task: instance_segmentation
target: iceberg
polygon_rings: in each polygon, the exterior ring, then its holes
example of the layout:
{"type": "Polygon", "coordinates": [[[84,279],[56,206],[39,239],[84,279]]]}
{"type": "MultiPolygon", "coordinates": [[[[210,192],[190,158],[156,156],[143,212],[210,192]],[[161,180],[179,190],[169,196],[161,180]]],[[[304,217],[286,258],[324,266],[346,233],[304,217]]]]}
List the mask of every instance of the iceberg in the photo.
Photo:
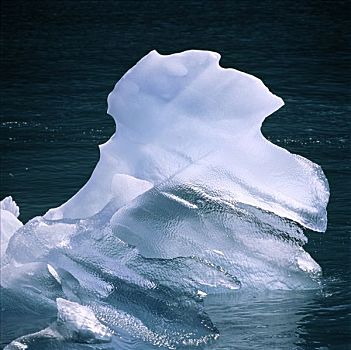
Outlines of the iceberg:
{"type": "Polygon", "coordinates": [[[174,349],[181,345],[190,347],[214,341],[220,335],[218,330],[204,310],[203,301],[209,295],[240,290],[245,291],[315,289],[320,287],[321,268],[303,248],[307,240],[303,228],[322,232],[326,230],[329,189],[327,179],[318,165],[271,143],[262,134],[260,129],[264,119],[284,105],[282,99],[273,94],[258,78],[234,69],[224,69],[219,65],[220,55],[209,51],[192,50],[172,55],[161,55],[155,51],[150,52],[123,76],[108,97],[108,113],[115,118],[116,131],[109,141],[100,146],[100,159],[90,179],[80,191],[60,207],[51,209],[43,216],[34,218],[23,226],[16,217],[17,207],[4,202],[6,228],[1,248],[5,253],[1,261],[1,289],[4,296],[2,315],[11,336],[4,341],[10,346],[33,346],[47,342],[70,343],[72,348],[78,348],[81,343],[107,343],[114,348],[123,348],[123,342],[131,342],[136,350],[157,347],[174,349]],[[25,314],[22,327],[17,327],[9,321],[15,313],[25,314]],[[45,317],[27,324],[38,309],[45,317]],[[19,300],[15,306],[10,300],[19,300]]]}

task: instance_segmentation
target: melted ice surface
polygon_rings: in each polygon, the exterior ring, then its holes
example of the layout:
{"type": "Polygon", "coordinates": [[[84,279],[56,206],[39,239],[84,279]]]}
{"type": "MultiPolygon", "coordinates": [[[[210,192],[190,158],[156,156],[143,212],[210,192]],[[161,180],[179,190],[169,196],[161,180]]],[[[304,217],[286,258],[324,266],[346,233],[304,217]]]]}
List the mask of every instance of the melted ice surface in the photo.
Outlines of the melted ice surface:
{"type": "Polygon", "coordinates": [[[71,199],[59,208],[50,210],[45,217],[49,219],[76,218],[88,217],[98,212],[113,198],[116,191],[131,199],[149,188],[141,180],[155,186],[172,181],[181,184],[193,184],[214,196],[230,202],[245,203],[293,220],[313,230],[322,231],[326,229],[326,206],[329,195],[327,181],[320,167],[304,158],[295,155],[267,141],[259,130],[264,119],[283,105],[282,99],[272,94],[262,81],[251,75],[232,69],[223,69],[219,64],[220,55],[212,52],[192,50],[172,55],[164,56],[152,51],[127,72],[117,84],[108,99],[108,113],[114,117],[118,130],[107,143],[101,146],[101,158],[89,182],[71,199]],[[130,196],[126,185],[135,178],[130,196]]]}

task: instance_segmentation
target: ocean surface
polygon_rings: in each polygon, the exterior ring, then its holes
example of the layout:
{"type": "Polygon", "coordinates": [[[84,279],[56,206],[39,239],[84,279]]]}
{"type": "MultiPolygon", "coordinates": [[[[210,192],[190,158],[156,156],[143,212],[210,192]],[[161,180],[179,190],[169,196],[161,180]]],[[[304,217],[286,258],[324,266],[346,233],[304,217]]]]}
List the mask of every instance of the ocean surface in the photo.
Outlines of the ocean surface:
{"type": "MultiPolygon", "coordinates": [[[[319,291],[268,292],[257,295],[228,294],[205,299],[206,311],[221,334],[218,340],[206,345],[204,349],[351,349],[351,244],[351,221],[350,198],[351,193],[350,104],[350,1],[178,1],[5,1],[1,4],[1,184],[1,198],[11,195],[20,207],[20,219],[24,222],[64,202],[86,183],[99,158],[98,145],[108,140],[116,128],[112,118],[106,114],[106,97],[122,75],[152,48],[165,55],[193,48],[217,51],[222,55],[222,67],[233,67],[259,77],[273,92],[284,99],[286,105],[267,119],[262,128],[264,135],[274,143],[321,165],[329,181],[331,195],[328,207],[328,230],[324,233],[306,232],[310,242],[304,247],[323,269],[323,289],[319,291]]],[[[2,345],[11,337],[2,333],[2,345]]]]}

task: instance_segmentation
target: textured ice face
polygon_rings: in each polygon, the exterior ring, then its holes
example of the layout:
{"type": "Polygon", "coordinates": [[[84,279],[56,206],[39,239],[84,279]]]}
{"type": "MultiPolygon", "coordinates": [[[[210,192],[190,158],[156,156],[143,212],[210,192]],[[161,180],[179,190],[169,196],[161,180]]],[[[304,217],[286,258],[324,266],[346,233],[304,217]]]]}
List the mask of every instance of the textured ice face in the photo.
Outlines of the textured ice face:
{"type": "MultiPolygon", "coordinates": [[[[1,272],[4,299],[2,312],[11,320],[11,315],[22,313],[33,319],[28,336],[18,338],[15,345],[55,344],[58,349],[72,343],[108,341],[112,348],[123,348],[125,339],[136,349],[191,347],[217,339],[218,331],[203,309],[203,300],[207,295],[226,292],[271,290],[314,289],[319,287],[320,267],[303,248],[307,240],[300,225],[319,231],[326,229],[326,207],[329,195],[327,180],[319,166],[268,142],[260,132],[262,121],[283,105],[282,100],[270,92],[259,79],[233,69],[224,69],[219,66],[219,54],[194,50],[164,57],[153,50],[125,74],[108,97],[108,112],[116,119],[117,131],[101,148],[100,159],[89,181],[75,196],[58,208],[49,210],[44,217],[36,217],[14,233],[8,244],[1,272]],[[38,332],[54,318],[59,314],[57,324],[38,332]],[[35,318],[38,311],[47,318],[35,318]]],[[[10,335],[23,328],[9,325],[10,335]]]]}
{"type": "Polygon", "coordinates": [[[60,298],[56,299],[58,311],[57,327],[66,339],[74,339],[75,341],[88,343],[109,342],[112,335],[108,328],[99,322],[95,316],[94,312],[88,307],[60,298]]]}

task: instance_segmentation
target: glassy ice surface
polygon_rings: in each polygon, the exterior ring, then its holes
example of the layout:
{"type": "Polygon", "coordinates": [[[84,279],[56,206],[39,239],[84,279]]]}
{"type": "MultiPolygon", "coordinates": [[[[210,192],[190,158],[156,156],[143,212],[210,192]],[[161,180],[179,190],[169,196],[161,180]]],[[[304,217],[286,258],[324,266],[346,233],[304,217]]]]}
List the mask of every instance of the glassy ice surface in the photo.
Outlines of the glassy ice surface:
{"type": "MultiPolygon", "coordinates": [[[[261,80],[240,71],[220,68],[218,53],[193,50],[164,57],[153,50],[122,77],[108,98],[108,112],[116,119],[116,132],[109,141],[100,147],[100,160],[87,184],[74,196],[60,207],[49,210],[43,217],[35,217],[23,226],[18,220],[18,208],[10,197],[1,202],[2,212],[10,213],[1,220],[15,229],[6,231],[1,269],[2,309],[7,349],[34,348],[42,347],[84,349],[91,345],[101,349],[124,348],[129,349],[206,347],[216,343],[220,334],[218,316],[222,298],[238,307],[249,298],[257,298],[252,308],[268,298],[271,291],[308,293],[321,288],[321,268],[303,248],[307,240],[301,226],[323,232],[327,224],[326,207],[329,196],[328,183],[320,167],[304,158],[290,153],[266,140],[259,130],[264,119],[283,105],[282,100],[270,92],[261,80]],[[229,292],[234,297],[226,299],[229,292]]],[[[283,342],[272,342],[282,348],[283,342]]],[[[280,316],[290,320],[290,314],[280,316]]],[[[292,303],[294,314],[297,306],[292,303]]]]}

